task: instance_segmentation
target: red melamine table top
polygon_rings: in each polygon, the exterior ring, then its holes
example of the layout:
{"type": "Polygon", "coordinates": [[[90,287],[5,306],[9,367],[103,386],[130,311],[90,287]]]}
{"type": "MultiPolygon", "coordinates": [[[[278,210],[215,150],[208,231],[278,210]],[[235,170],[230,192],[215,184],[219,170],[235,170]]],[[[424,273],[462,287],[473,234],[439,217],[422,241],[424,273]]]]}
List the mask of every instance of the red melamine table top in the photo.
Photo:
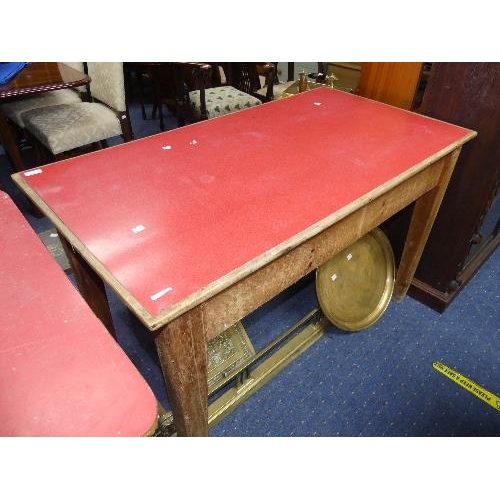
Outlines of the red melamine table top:
{"type": "Polygon", "coordinates": [[[295,96],[47,166],[38,174],[23,178],[48,205],[70,230],[137,301],[153,316],[196,294],[207,292],[214,283],[255,260],[270,261],[277,248],[336,212],[436,155],[447,153],[452,145],[465,140],[471,131],[343,92],[322,88],[295,96]]]}
{"type": "Polygon", "coordinates": [[[3,309],[0,321],[0,436],[139,436],[151,429],[156,417],[156,400],[149,387],[119,346],[95,316],[7,195],[0,191],[0,299],[3,309]]]}

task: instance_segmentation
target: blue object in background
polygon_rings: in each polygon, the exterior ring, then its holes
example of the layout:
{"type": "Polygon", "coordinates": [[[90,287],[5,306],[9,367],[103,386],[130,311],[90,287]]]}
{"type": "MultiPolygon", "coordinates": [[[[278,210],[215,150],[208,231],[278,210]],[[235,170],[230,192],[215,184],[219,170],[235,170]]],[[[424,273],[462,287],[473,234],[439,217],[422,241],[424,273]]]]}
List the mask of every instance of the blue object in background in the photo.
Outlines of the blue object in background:
{"type": "Polygon", "coordinates": [[[19,73],[28,63],[26,62],[0,62],[0,84],[5,84],[19,73]]]}

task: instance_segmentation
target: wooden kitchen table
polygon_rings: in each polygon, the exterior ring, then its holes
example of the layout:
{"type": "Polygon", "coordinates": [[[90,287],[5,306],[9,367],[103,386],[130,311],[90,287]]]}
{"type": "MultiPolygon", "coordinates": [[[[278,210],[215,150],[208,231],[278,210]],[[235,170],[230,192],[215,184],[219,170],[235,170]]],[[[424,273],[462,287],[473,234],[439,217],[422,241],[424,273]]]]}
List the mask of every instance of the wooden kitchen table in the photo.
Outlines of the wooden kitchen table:
{"type": "Polygon", "coordinates": [[[207,342],[414,201],[413,215],[396,278],[394,298],[402,301],[412,278],[462,145],[475,136],[475,132],[350,94],[322,87],[302,94],[213,119],[14,175],[15,182],[52,222],[60,232],[84,297],[110,330],[113,326],[103,287],[104,280],[154,335],[178,434],[196,436],[208,434],[207,401],[207,342]]]}

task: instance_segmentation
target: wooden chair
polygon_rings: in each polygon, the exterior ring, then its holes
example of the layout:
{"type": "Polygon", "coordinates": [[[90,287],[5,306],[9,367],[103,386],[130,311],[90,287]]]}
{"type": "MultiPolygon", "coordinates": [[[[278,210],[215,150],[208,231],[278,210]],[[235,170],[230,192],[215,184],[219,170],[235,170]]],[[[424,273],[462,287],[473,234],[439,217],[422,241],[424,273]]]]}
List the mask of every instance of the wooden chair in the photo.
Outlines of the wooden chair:
{"type": "Polygon", "coordinates": [[[234,87],[265,102],[269,101],[273,99],[273,87],[275,80],[275,66],[273,63],[255,62],[230,62],[228,63],[222,63],[227,76],[228,83],[234,87]]]}
{"type": "MultiPolygon", "coordinates": [[[[230,84],[233,83],[243,86],[243,79],[240,74],[232,73],[233,69],[225,63],[177,62],[163,63],[156,77],[158,84],[162,86],[161,95],[161,103],[167,105],[177,118],[179,126],[223,115],[261,104],[262,100],[249,93],[230,84]],[[228,85],[221,85],[221,75],[219,69],[220,64],[224,67],[228,85]]],[[[160,117],[163,110],[160,109],[160,117]]]]}
{"type": "MultiPolygon", "coordinates": [[[[44,92],[37,96],[13,101],[2,104],[2,109],[6,117],[14,124],[21,129],[24,129],[24,121],[21,115],[25,112],[33,109],[37,109],[53,105],[77,103],[83,100],[88,100],[87,87],[80,87],[75,89],[64,89],[47,92],[44,92]]],[[[65,62],[64,64],[82,72],[87,72],[85,63],[81,62],[65,62]]]]}
{"type": "MultiPolygon", "coordinates": [[[[89,89],[84,86],[73,89],[64,89],[47,92],[44,92],[36,96],[7,102],[1,105],[2,110],[8,121],[19,143],[20,148],[26,146],[25,125],[22,115],[26,112],[32,110],[60,104],[72,104],[90,100],[89,89]]],[[[64,64],[82,72],[87,73],[86,64],[82,62],[64,62],[64,64]]]]}
{"type": "Polygon", "coordinates": [[[5,310],[0,321],[0,390],[2,405],[0,423],[0,436],[138,436],[155,434],[157,429],[158,405],[153,392],[116,341],[97,318],[7,194],[0,192],[0,274],[2,278],[0,298],[5,310]]]}
{"type": "Polygon", "coordinates": [[[158,62],[124,62],[124,69],[127,80],[127,88],[131,90],[129,97],[138,98],[141,110],[141,115],[143,120],[147,120],[146,105],[146,99],[152,97],[153,102],[153,107],[151,117],[155,120],[158,109],[158,105],[155,93],[155,76],[157,67],[164,63],[158,62]]]}
{"type": "Polygon", "coordinates": [[[36,146],[39,153],[39,163],[43,163],[48,154],[57,160],[70,156],[83,147],[100,148],[107,145],[106,140],[120,135],[125,142],[134,139],[126,102],[123,67],[123,62],[88,62],[88,73],[91,78],[90,91],[92,102],[81,102],[62,104],[26,111],[22,115],[26,130],[36,146]]]}

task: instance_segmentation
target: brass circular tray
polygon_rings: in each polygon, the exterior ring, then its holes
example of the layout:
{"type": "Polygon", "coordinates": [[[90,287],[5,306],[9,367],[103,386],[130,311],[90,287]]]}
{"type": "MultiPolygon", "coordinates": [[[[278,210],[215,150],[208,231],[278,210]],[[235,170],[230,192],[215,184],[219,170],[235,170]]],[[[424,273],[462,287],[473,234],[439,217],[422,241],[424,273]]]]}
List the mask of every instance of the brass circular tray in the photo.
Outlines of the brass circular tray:
{"type": "Polygon", "coordinates": [[[391,299],[394,286],[395,267],[393,251],[389,241],[383,232],[377,228],[361,238],[355,243],[335,256],[316,270],[316,292],[321,309],[330,322],[340,329],[353,332],[361,330],[374,324],[384,313],[391,299]]]}

